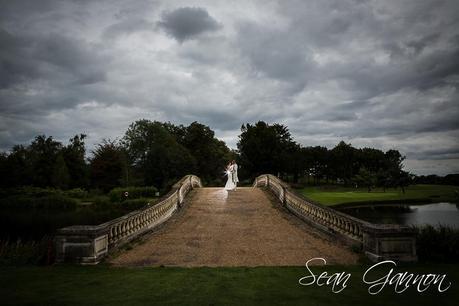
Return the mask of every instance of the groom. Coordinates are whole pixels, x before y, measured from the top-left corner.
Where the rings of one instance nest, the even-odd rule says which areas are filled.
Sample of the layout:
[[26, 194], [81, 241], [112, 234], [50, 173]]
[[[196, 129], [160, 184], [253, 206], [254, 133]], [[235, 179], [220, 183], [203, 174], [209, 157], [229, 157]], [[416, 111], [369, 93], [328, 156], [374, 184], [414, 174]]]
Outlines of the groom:
[[238, 189], [237, 188], [237, 183], [239, 182], [238, 177], [238, 172], [237, 174], [238, 169], [238, 166], [235, 160], [233, 160], [232, 163], [233, 167], [232, 174], [233, 184], [234, 182], [235, 186], [234, 190]]

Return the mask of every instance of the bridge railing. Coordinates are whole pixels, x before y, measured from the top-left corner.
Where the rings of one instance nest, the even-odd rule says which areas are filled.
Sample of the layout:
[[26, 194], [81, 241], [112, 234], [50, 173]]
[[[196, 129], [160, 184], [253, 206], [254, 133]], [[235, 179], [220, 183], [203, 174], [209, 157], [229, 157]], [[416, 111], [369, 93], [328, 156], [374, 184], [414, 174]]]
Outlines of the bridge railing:
[[202, 187], [201, 181], [199, 177], [192, 175], [187, 175], [173, 185], [170, 192], [166, 195], [157, 203], [153, 205], [148, 204], [142, 208], [115, 219], [99, 225], [93, 226], [80, 225], [67, 227], [58, 230], [55, 238], [56, 256], [56, 262], [62, 262], [70, 261], [85, 264], [96, 264], [111, 251], [159, 225], [170, 218], [175, 211], [179, 209], [189, 191], [193, 188]]
[[415, 230], [409, 227], [393, 224], [375, 224], [367, 222], [308, 199], [298, 194], [291, 189], [289, 185], [278, 178], [270, 174], [265, 174], [257, 177], [252, 185], [255, 187], [266, 187], [271, 190], [281, 203], [293, 213], [301, 218], [309, 224], [318, 229], [344, 241], [349, 244], [357, 245], [362, 248], [367, 257], [374, 261], [389, 259], [404, 261], [417, 261], [416, 250]]

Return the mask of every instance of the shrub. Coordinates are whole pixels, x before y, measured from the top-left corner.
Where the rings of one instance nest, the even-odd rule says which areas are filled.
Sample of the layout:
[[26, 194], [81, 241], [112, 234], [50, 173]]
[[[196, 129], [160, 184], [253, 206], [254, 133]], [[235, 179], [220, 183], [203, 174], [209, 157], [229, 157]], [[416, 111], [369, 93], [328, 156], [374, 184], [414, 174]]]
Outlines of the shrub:
[[52, 195], [33, 198], [34, 197], [18, 195], [8, 197], [0, 200], [0, 209], [27, 210], [42, 210], [46, 211], [53, 210], [66, 211], [75, 210], [78, 203], [76, 200], [57, 194]]
[[94, 198], [92, 206], [93, 209], [97, 211], [106, 210], [110, 209], [113, 205], [110, 200], [107, 196], [99, 196], [95, 198]]
[[75, 189], [68, 190], [64, 192], [65, 195], [71, 198], [83, 199], [88, 197], [88, 193], [86, 190], [79, 188], [73, 188]]
[[50, 188], [44, 188], [29, 186], [24, 186], [22, 187], [3, 189], [0, 190], [0, 195], [2, 198], [6, 197], [15, 196], [20, 196], [18, 195], [37, 198], [38, 197], [44, 197], [52, 195], [61, 194], [62, 194], [62, 191], [58, 189]]
[[100, 196], [104, 194], [103, 190], [102, 190], [98, 188], [92, 188], [91, 190], [90, 188], [88, 195], [89, 197]]
[[72, 199], [64, 196], [58, 195], [51, 195], [53, 196], [49, 196], [35, 199], [35, 207], [33, 208], [40, 209], [49, 210], [68, 211], [74, 211], [78, 203], [75, 199]]
[[140, 199], [136, 199], [126, 200], [119, 204], [122, 208], [122, 209], [130, 211], [136, 210], [141, 208], [145, 206], [149, 201], [148, 199], [144, 198], [138, 198]]
[[54, 262], [53, 245], [52, 237], [46, 236], [38, 241], [23, 241], [19, 239], [13, 242], [6, 240], [0, 240], [0, 265], [39, 265], [48, 265]]
[[449, 226], [439, 225], [435, 227], [431, 225], [426, 225], [424, 226], [417, 227], [417, 238], [416, 243], [418, 256], [420, 261], [428, 261], [456, 263], [459, 262], [459, 229], [450, 227]]
[[0, 209], [27, 210], [55, 210], [64, 211], [75, 210], [78, 202], [76, 200], [57, 194], [53, 194], [55, 195], [51, 195], [40, 197], [34, 197], [18, 195], [11, 196], [0, 200]]
[[[122, 202], [126, 200], [136, 199], [143, 198], [151, 198], [156, 196], [157, 189], [153, 186], [146, 187], [121, 187], [112, 189], [109, 193], [110, 200], [113, 202]], [[127, 198], [125, 195], [126, 191], [128, 194]]]
[[31, 208], [33, 207], [33, 203], [35, 199], [27, 196], [17, 195], [13, 195], [0, 199], [0, 209], [4, 210], [5, 209], [24, 209]]

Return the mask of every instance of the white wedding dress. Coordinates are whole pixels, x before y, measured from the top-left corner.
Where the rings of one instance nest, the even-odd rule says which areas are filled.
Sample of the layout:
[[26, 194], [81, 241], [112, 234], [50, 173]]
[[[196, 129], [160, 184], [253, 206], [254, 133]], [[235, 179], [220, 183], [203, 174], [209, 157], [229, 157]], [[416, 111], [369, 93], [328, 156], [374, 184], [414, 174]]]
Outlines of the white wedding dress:
[[233, 171], [234, 169], [232, 164], [227, 170], [226, 172], [227, 176], [227, 180], [226, 184], [224, 188], [226, 190], [234, 190], [236, 187], [236, 185], [233, 179]]

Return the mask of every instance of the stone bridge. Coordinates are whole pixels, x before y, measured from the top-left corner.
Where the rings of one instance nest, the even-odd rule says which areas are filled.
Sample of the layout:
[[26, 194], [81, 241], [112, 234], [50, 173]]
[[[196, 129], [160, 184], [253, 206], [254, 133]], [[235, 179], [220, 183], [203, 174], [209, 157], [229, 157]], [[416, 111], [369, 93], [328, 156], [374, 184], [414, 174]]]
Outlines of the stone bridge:
[[[57, 262], [77, 262], [83, 264], [96, 264], [108, 255], [108, 261], [116, 265], [183, 266], [260, 266], [303, 265], [309, 259], [315, 257], [325, 257], [328, 263], [345, 264], [355, 263], [359, 256], [350, 250], [350, 245], [356, 250], [360, 250], [373, 261], [388, 259], [404, 261], [416, 261], [415, 233], [411, 228], [397, 225], [386, 225], [372, 224], [311, 201], [295, 193], [288, 185], [272, 175], [262, 175], [256, 178], [253, 187], [243, 187], [233, 191], [226, 191], [222, 188], [203, 188], [199, 178], [189, 174], [175, 184], [169, 193], [157, 203], [98, 226], [73, 226], [60, 229], [55, 238]], [[119, 252], [113, 252], [134, 239], [138, 242], [133, 248]]]

